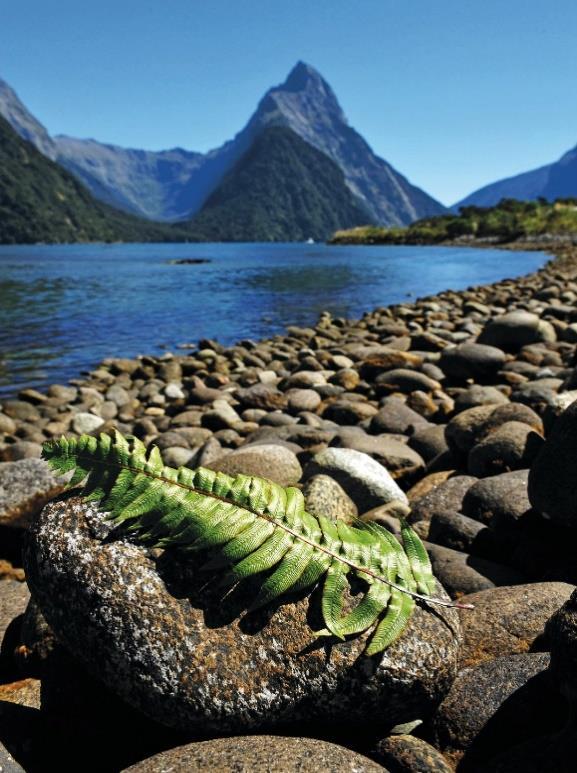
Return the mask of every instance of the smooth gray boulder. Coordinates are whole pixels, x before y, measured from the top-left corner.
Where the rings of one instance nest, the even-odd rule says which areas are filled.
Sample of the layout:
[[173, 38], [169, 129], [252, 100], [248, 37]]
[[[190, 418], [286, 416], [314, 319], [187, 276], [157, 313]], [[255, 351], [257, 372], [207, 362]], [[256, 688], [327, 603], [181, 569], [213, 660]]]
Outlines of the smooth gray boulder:
[[330, 447], [314, 456], [304, 469], [303, 478], [306, 480], [314, 475], [324, 474], [334, 478], [354, 501], [358, 508], [359, 512], [365, 512], [376, 506], [395, 500], [408, 504], [407, 497], [384, 467], [365, 453], [347, 448], [338, 448]]

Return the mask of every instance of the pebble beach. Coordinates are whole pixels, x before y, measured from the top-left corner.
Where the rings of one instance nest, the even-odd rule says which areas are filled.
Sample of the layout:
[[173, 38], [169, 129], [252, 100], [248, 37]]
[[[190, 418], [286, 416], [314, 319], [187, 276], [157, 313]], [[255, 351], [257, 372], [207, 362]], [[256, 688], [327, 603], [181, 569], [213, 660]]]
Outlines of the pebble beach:
[[[574, 771], [577, 678], [577, 247], [554, 244], [551, 262], [533, 274], [375, 309], [354, 320], [322, 314], [314, 327], [288, 327], [284, 335], [227, 346], [205, 338], [193, 350], [131, 359], [107, 359], [87, 375], [42, 391], [26, 389], [0, 403], [0, 625], [1, 766], [3, 770], [186, 771], [190, 770], [369, 771], [449, 773], [453, 771]], [[425, 543], [441, 591], [475, 608], [434, 610], [419, 605], [405, 633], [380, 658], [362, 658], [363, 641], [353, 638], [328, 650], [311, 645], [307, 598], [290, 598], [253, 625], [210, 591], [184, 592], [181, 561], [156, 556], [131, 543], [107, 543], [101, 534], [102, 514], [76, 497], [63, 494], [65, 485], [40, 458], [43, 442], [64, 435], [97, 434], [115, 429], [159, 448], [165, 465], [254, 475], [303, 490], [308, 512], [334, 519], [376, 521], [397, 535], [405, 517]]]

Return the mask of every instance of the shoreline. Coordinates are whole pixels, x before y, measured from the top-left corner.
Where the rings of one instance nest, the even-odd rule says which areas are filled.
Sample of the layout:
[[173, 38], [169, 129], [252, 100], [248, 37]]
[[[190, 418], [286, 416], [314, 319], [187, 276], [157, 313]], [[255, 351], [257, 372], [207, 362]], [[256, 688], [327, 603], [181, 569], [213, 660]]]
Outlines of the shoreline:
[[[240, 631], [236, 619], [208, 627], [203, 613], [195, 624], [157, 626], [145, 612], [169, 603], [176, 619], [197, 612], [187, 593], [164, 587], [162, 569], [145, 551], [123, 540], [103, 543], [93, 533], [93, 512], [77, 499], [61, 498], [43, 507], [65, 488], [38, 459], [43, 441], [63, 435], [96, 434], [116, 429], [159, 448], [164, 464], [262, 477], [303, 491], [307, 512], [327, 518], [376, 522], [397, 536], [405, 516], [424, 542], [436, 577], [450, 598], [475, 607], [454, 611], [451, 627], [421, 606], [392, 653], [409, 679], [410, 716], [387, 682], [388, 660], [384, 658], [377, 711], [345, 680], [341, 695], [354, 707], [354, 720], [337, 726], [339, 745], [374, 758], [374, 739], [388, 734], [381, 711], [391, 711], [391, 727], [413, 715], [424, 718], [418, 734], [389, 737], [428, 745], [426, 753], [454, 763], [476, 748], [472, 741], [487, 722], [498, 722], [502, 703], [548, 666], [548, 650], [559, 665], [550, 675], [563, 686], [576, 677], [563, 656], [573, 641], [559, 624], [551, 637], [542, 636], [549, 617], [564, 613], [577, 581], [574, 547], [577, 512], [573, 498], [575, 425], [555, 436], [556, 423], [577, 421], [568, 407], [577, 396], [577, 249], [555, 249], [551, 259], [537, 272], [459, 291], [450, 290], [366, 312], [359, 321], [334, 318], [325, 313], [312, 328], [288, 326], [286, 334], [227, 347], [205, 338], [194, 352], [105, 361], [85, 378], [49, 387], [45, 394], [29, 388], [0, 406], [0, 483], [9, 494], [0, 508], [6, 539], [0, 565], [8, 597], [14, 597], [26, 578], [17, 554], [27, 529], [34, 523], [27, 545], [42, 535], [42, 547], [26, 559], [33, 592], [66, 628], [65, 644], [88, 672], [104, 682], [94, 699], [92, 682], [74, 684], [75, 703], [128, 699], [133, 723], [141, 710], [159, 722], [148, 727], [152, 749], [165, 747], [160, 724], [180, 726], [202, 683], [202, 707], [212, 709], [217, 732], [253, 733], [240, 704], [234, 703], [221, 726], [220, 687], [256, 641], [259, 646], [242, 681], [242, 702], [249, 696], [274, 731], [290, 720], [303, 737], [326, 738], [327, 726], [316, 715], [306, 722], [289, 708], [279, 721], [262, 697], [262, 663], [275, 665], [274, 679], [286, 690], [312, 689], [307, 674], [296, 688], [289, 675], [312, 638], [306, 616], [294, 617], [291, 609], [307, 600], [287, 600], [266, 619], [279, 641], [287, 634], [286, 655], [279, 661], [277, 638]], [[5, 656], [17, 677], [39, 688], [51, 660], [52, 633], [43, 619], [36, 639], [15, 639]], [[206, 640], [218, 655], [210, 664], [211, 679], [192, 680], [175, 705], [174, 690], [157, 676], [181, 652], [185, 673]], [[121, 693], [118, 668], [125, 683], [145, 677], [152, 689]], [[78, 712], [78, 738], [91, 737], [93, 713]], [[123, 660], [152, 640], [159, 659]], [[141, 606], [143, 570], [159, 590]], [[498, 694], [471, 732], [489, 688]], [[151, 754], [138, 740], [129, 750], [134, 759]], [[542, 726], [550, 710], [547, 704], [532, 709]], [[23, 631], [41, 615], [34, 607], [25, 616]], [[114, 577], [115, 616], [110, 617], [110, 577]], [[196, 742], [215, 735], [209, 726], [195, 735]], [[510, 714], [505, 714], [503, 738], [509, 738]], [[41, 564], [47, 584], [33, 574]], [[152, 691], [158, 712], [147, 709]], [[131, 626], [116, 627], [116, 620], [131, 619]], [[41, 711], [50, 718], [54, 710], [48, 702]], [[24, 613], [25, 598], [14, 613]], [[6, 686], [18, 692], [20, 681]], [[528, 494], [529, 472], [535, 478]]]
[[[195, 392], [198, 380], [210, 382], [209, 390], [214, 399], [218, 399], [217, 390], [223, 390], [225, 400], [240, 383], [250, 381], [243, 371], [251, 371], [253, 383], [260, 383], [260, 371], [267, 371], [267, 362], [273, 358], [268, 352], [264, 359], [251, 355], [250, 350], [273, 349], [279, 343], [283, 348], [289, 340], [290, 355], [294, 358], [313, 340], [322, 339], [314, 344], [324, 355], [323, 348], [339, 348], [330, 313], [323, 312], [316, 324], [308, 328], [287, 327], [285, 333], [253, 341], [226, 346], [209, 339], [200, 340], [197, 348], [188, 348], [159, 355], [140, 355], [134, 358], [107, 358], [84, 377], [71, 378], [66, 384], [54, 384], [43, 390], [22, 388], [14, 396], [0, 400], [0, 418], [7, 412], [9, 417], [4, 422], [13, 433], [0, 430], [0, 459], [10, 460], [14, 455], [10, 446], [22, 440], [35, 444], [34, 455], [39, 452], [38, 443], [58, 433], [71, 431], [75, 412], [87, 413], [101, 420], [100, 427], [105, 430], [118, 421], [126, 428], [142, 417], [160, 417], [186, 407], [190, 391]], [[577, 247], [557, 244], [540, 245], [518, 242], [504, 247], [514, 251], [532, 249], [542, 251], [552, 256], [540, 269], [515, 278], [507, 277], [491, 284], [474, 286], [463, 290], [449, 290], [366, 311], [359, 320], [337, 320], [337, 330], [362, 327], [375, 316], [397, 321], [417, 313], [424, 304], [466, 297], [471, 293], [489, 293], [504, 285], [516, 284], [522, 286], [539, 280], [542, 276], [552, 274], [567, 281], [577, 276]], [[168, 373], [164, 386], [171, 385], [175, 396], [158, 397], [152, 403], [140, 402], [130, 414], [124, 406], [131, 400], [115, 406], [105, 398], [109, 387], [118, 381], [125, 386], [134, 376], [140, 389], [160, 371]], [[13, 402], [25, 402], [35, 409], [29, 412], [36, 420], [46, 406], [50, 419], [43, 430], [26, 426], [14, 435], [11, 419], [19, 421], [18, 410], [10, 407]], [[280, 365], [288, 356], [284, 355], [274, 364], [281, 375], [268, 373], [264, 378], [267, 383], [277, 383], [289, 375]], [[97, 391], [99, 398], [81, 399], [83, 389]], [[69, 405], [59, 396], [53, 400], [53, 394], [75, 394]], [[250, 421], [238, 440], [242, 440], [253, 427]], [[380, 345], [379, 336], [370, 335], [367, 342]], [[321, 395], [323, 401], [334, 399], [334, 395]], [[25, 426], [27, 412], [24, 408], [21, 412]], [[326, 328], [334, 330], [326, 337]], [[2, 410], [3, 404], [9, 404], [8, 410]], [[175, 362], [172, 370], [166, 363]], [[230, 360], [237, 365], [231, 369]], [[477, 245], [481, 248], [495, 245]], [[241, 362], [236, 354], [240, 350]], [[199, 404], [195, 396], [193, 405]], [[64, 405], [72, 412], [66, 413]]]

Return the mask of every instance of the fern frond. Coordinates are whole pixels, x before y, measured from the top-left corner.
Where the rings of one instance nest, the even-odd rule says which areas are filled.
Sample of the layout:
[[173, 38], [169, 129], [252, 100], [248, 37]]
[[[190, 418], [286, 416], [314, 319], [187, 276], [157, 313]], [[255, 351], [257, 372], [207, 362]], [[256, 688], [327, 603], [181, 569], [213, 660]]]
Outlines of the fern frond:
[[[403, 521], [401, 543], [379, 524], [358, 522], [351, 526], [307, 513], [302, 493], [297, 488], [284, 488], [270, 481], [246, 475], [231, 476], [206, 469], [171, 468], [163, 465], [158, 449], [147, 450], [138, 439], [117, 434], [62, 439], [45, 443], [42, 455], [56, 472], [64, 473], [75, 470], [70, 486], [84, 482], [83, 494], [88, 501], [98, 501], [119, 533], [147, 545], [177, 549], [191, 554], [209, 550], [211, 557], [204, 569], [229, 568], [222, 583], [231, 586], [245, 578], [267, 573], [251, 609], [256, 609], [289, 592], [305, 591], [324, 579], [321, 604], [326, 629], [318, 633], [342, 638], [361, 633], [377, 623], [366, 651], [370, 655], [381, 652], [402, 634], [417, 600], [445, 606], [465, 606], [430, 596], [436, 586], [428, 556], [418, 536]], [[364, 582], [366, 588], [356, 608], [343, 615], [344, 598], [351, 576]]]

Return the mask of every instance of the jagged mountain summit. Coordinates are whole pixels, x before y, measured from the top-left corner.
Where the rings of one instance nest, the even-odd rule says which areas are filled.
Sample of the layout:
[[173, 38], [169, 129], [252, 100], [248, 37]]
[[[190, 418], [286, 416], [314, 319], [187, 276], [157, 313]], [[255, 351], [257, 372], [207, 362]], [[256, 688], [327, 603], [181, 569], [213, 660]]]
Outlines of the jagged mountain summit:
[[559, 198], [577, 197], [577, 145], [561, 157], [558, 161], [518, 175], [500, 180], [475, 191], [454, 205], [453, 209], [471, 205], [490, 207], [497, 205], [504, 198], [513, 198], [521, 200], [535, 200], [540, 197], [553, 201]]
[[[246, 125], [232, 140], [205, 154], [176, 149], [157, 152], [122, 148], [97, 142], [61, 136], [50, 139], [45, 152], [83, 181], [95, 196], [122, 209], [157, 220], [184, 220], [198, 212], [222, 181], [250, 148], [259, 134], [269, 126], [285, 126], [326, 155], [341, 168], [347, 185], [374, 221], [386, 225], [404, 225], [419, 218], [444, 212], [445, 208], [422, 190], [410, 183], [388, 163], [374, 154], [360, 134], [350, 127], [331, 87], [313, 67], [299, 61], [282, 85], [269, 89]], [[14, 120], [14, 110], [4, 113], [4, 104], [0, 99], [0, 110], [20, 134], [26, 128], [23, 121]], [[38, 124], [34, 141], [37, 147], [42, 127]]]

